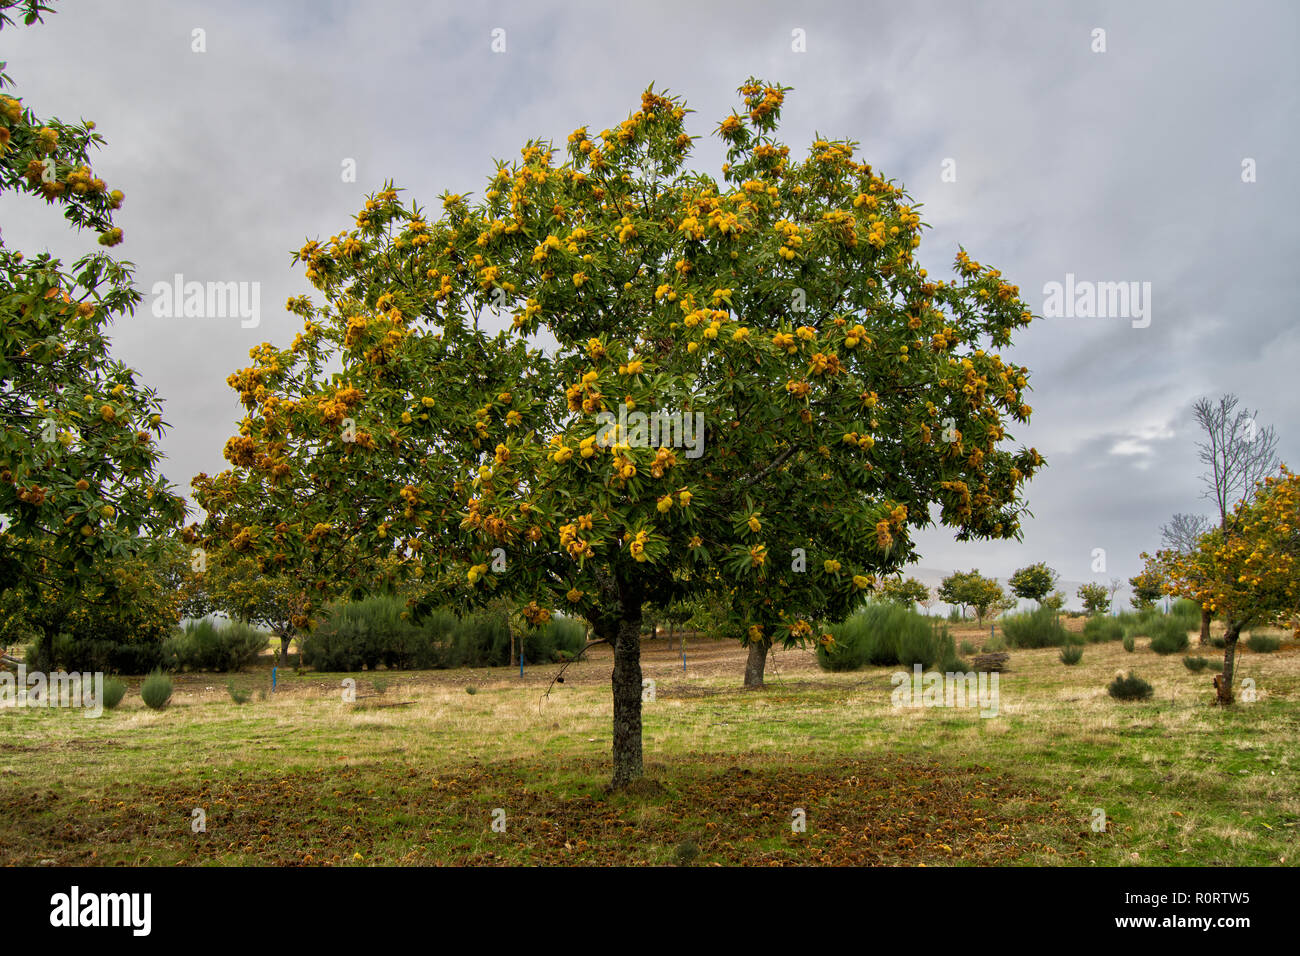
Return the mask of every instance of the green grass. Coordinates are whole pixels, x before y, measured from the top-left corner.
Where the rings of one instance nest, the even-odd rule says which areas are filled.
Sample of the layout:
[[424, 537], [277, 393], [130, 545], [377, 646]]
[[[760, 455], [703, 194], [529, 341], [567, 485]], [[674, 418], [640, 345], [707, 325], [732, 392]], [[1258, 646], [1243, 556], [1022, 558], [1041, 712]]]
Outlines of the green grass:
[[[1244, 654], [1239, 675], [1257, 680], [1259, 700], [1227, 709], [1212, 706], [1208, 678], [1188, 671], [1179, 658], [1143, 653], [1137, 671], [1155, 687], [1149, 702], [1116, 702], [1105, 691], [1116, 670], [1135, 661], [1115, 643], [1091, 644], [1079, 665], [1061, 667], [1058, 648], [1012, 650], [1011, 670], [1001, 676], [999, 716], [983, 720], [976, 710], [891, 707], [891, 667], [823, 673], [810, 653], [777, 651], [762, 694], [739, 689], [743, 656], [732, 645], [715, 645], [726, 666], [686, 671], [670, 652], [646, 661], [645, 674], [657, 681], [656, 701], [644, 704], [646, 771], [661, 787], [643, 793], [607, 794], [611, 709], [608, 655], [573, 665], [545, 698], [555, 666], [531, 668], [522, 683], [516, 673], [489, 669], [395, 673], [383, 698], [371, 698], [362, 674], [355, 705], [342, 700], [342, 674], [282, 673], [276, 694], [240, 706], [231, 701], [222, 678], [191, 674], [178, 679], [170, 706], [155, 713], [141, 703], [137, 678], [119, 708], [94, 721], [70, 711], [13, 709], [5, 715], [7, 744], [0, 755], [0, 864], [184, 864], [677, 863], [722, 863], [1260, 865], [1294, 862], [1300, 795], [1295, 739], [1300, 732], [1300, 653]], [[807, 833], [792, 834], [788, 819], [796, 806], [807, 812]], [[1107, 812], [1109, 830], [1093, 834], [1088, 823], [1098, 806]], [[190, 812], [205, 807], [208, 832], [191, 833]], [[506, 810], [506, 833], [491, 830], [493, 809]], [[696, 641], [687, 659], [714, 653], [712, 642]], [[36, 754], [42, 759], [39, 780], [29, 772]]]

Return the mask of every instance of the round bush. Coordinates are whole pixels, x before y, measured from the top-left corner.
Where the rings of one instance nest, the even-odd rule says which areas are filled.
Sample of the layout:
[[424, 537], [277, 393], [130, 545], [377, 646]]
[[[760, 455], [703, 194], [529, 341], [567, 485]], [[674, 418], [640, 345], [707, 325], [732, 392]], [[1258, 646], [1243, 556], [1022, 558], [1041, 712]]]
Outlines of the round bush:
[[145, 678], [141, 688], [141, 696], [145, 703], [152, 709], [159, 710], [166, 707], [171, 697], [173, 686], [170, 677], [160, 671], [154, 671]]
[[127, 691], [127, 685], [119, 679], [110, 677], [106, 679], [103, 686], [102, 699], [103, 706], [107, 709], [115, 709], [121, 702]]
[[1083, 655], [1083, 646], [1079, 644], [1070, 643], [1063, 646], [1060, 651], [1059, 656], [1062, 663], [1068, 666], [1072, 666], [1079, 663]]
[[1187, 669], [1193, 672], [1199, 672], [1204, 670], [1211, 665], [1211, 661], [1203, 657], [1184, 656], [1183, 662]]
[[1058, 615], [1049, 607], [1042, 607], [1030, 612], [1006, 615], [997, 622], [1011, 647], [1030, 649], [1049, 647], [1060, 647], [1067, 643], [1068, 633], [1059, 622]]
[[1154, 692], [1153, 688], [1149, 683], [1130, 672], [1127, 676], [1118, 674], [1108, 687], [1108, 694], [1113, 698], [1120, 700], [1145, 700], [1151, 698]]
[[1130, 653], [1135, 651], [1135, 638], [1131, 635], [1126, 635], [1122, 641], [1122, 645], [1125, 651]]
[[1251, 634], [1246, 641], [1246, 645], [1252, 652], [1263, 653], [1270, 653], [1278, 650], [1280, 646], [1281, 642], [1278, 638], [1268, 635], [1262, 634]]
[[1166, 655], [1186, 650], [1189, 645], [1188, 631], [1183, 626], [1184, 622], [1172, 617], [1167, 617], [1154, 622], [1148, 630], [1150, 637], [1150, 647], [1155, 653]]

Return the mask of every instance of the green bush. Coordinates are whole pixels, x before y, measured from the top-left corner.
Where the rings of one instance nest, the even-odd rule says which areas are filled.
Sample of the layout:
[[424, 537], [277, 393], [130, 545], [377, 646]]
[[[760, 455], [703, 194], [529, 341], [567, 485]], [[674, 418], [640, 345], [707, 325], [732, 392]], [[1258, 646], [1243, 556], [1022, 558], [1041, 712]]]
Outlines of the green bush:
[[1121, 675], [1117, 676], [1108, 687], [1108, 694], [1113, 698], [1121, 700], [1147, 700], [1153, 695], [1153, 688], [1149, 683], [1130, 672], [1127, 676]]
[[1089, 618], [1085, 623], [1083, 629], [1083, 635], [1090, 643], [1097, 643], [1121, 640], [1124, 636], [1124, 626], [1120, 621], [1113, 617], [1098, 615]]
[[151, 637], [134, 640], [124, 638], [99, 636], [103, 632], [86, 632], [74, 634], [61, 633], [54, 636], [52, 654], [48, 660], [40, 640], [27, 645], [24, 660], [29, 671], [49, 673], [60, 670], [93, 673], [97, 671], [127, 674], [145, 674], [158, 667], [163, 662], [162, 649], [166, 640]]
[[1131, 653], [1135, 651], [1135, 638], [1130, 635], [1125, 635], [1122, 640], [1122, 645], [1125, 651]]
[[1068, 666], [1072, 666], [1078, 664], [1082, 658], [1084, 649], [1083, 645], [1075, 643], [1068, 643], [1060, 649], [1059, 657], [1062, 663]]
[[1211, 660], [1201, 657], [1184, 656], [1183, 662], [1187, 669], [1193, 672], [1201, 672], [1211, 665]]
[[1212, 636], [1210, 639], [1210, 645], [1217, 649], [1224, 649], [1226, 646], [1226, 642], [1224, 636]]
[[954, 670], [959, 663], [951, 634], [946, 626], [936, 628], [930, 619], [896, 603], [869, 603], [842, 623], [828, 628], [835, 642], [832, 648], [819, 645], [817, 651], [819, 665], [826, 671], [847, 671], [869, 666], [913, 665], [918, 663], [925, 667], [940, 666]]
[[244, 622], [203, 620], [189, 621], [162, 644], [162, 665], [170, 671], [209, 671], [224, 672], [240, 670], [252, 664], [267, 647], [267, 635]]
[[961, 642], [960, 649], [962, 654], [970, 655], [976, 653], [976, 647], [970, 640], [964, 640]]
[[147, 706], [152, 709], [159, 710], [166, 707], [171, 697], [173, 686], [170, 677], [159, 670], [155, 670], [146, 677], [142, 684], [141, 691], [141, 696]]
[[[412, 618], [402, 597], [374, 596], [367, 599], [330, 606], [324, 621], [301, 641], [303, 663], [318, 670], [345, 672], [376, 669], [381, 665], [389, 669], [437, 669], [442, 668], [504, 666], [510, 663], [510, 632], [505, 609], [499, 606], [479, 611], [461, 618], [446, 610], [435, 609], [418, 620]], [[581, 620], [556, 616], [539, 628], [527, 631], [523, 651], [525, 664], [547, 664], [573, 657], [586, 644], [586, 632]]]
[[1060, 623], [1056, 612], [1049, 608], [1041, 608], [1028, 612], [1007, 615], [1000, 619], [999, 623], [1009, 645], [1014, 648], [1023, 648], [1030, 649], [1048, 647], [1059, 647], [1066, 643], [1068, 638], [1067, 633]]
[[541, 627], [527, 633], [524, 643], [524, 656], [526, 664], [560, 662], [572, 658], [586, 644], [586, 629], [580, 621], [572, 618], [553, 617]]
[[1151, 650], [1158, 654], [1165, 655], [1187, 650], [1189, 641], [1187, 629], [1182, 626], [1185, 622], [1171, 616], [1166, 616], [1155, 622], [1148, 628]]
[[1167, 616], [1177, 621], [1182, 627], [1184, 631], [1199, 631], [1201, 623], [1201, 611], [1198, 603], [1190, 599], [1180, 598], [1173, 603]]
[[1246, 645], [1252, 652], [1263, 653], [1270, 653], [1279, 649], [1281, 642], [1278, 638], [1269, 635], [1252, 633], [1246, 640]]
[[127, 691], [127, 685], [117, 678], [109, 677], [104, 682], [102, 693], [102, 699], [103, 707], [107, 709], [115, 709], [121, 702]]

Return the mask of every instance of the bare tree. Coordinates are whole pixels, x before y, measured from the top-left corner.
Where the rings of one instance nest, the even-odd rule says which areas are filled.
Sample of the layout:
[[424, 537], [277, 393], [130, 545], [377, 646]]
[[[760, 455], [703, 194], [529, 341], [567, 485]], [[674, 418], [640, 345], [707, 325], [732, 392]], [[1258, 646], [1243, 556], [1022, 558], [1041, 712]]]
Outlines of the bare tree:
[[[1254, 498], [1257, 484], [1278, 469], [1278, 438], [1272, 425], [1262, 428], [1256, 422], [1256, 411], [1240, 408], [1236, 395], [1226, 394], [1216, 401], [1204, 396], [1193, 405], [1195, 419], [1206, 437], [1198, 444], [1200, 459], [1209, 470], [1201, 476], [1205, 486], [1204, 496], [1216, 503], [1220, 517], [1219, 527], [1226, 528], [1232, 511], [1238, 501]], [[1166, 546], [1188, 554], [1198, 547], [1200, 537], [1211, 528], [1211, 521], [1199, 516], [1178, 514], [1161, 531]], [[1211, 613], [1202, 609], [1200, 644], [1208, 645]]]
[[1123, 586], [1124, 582], [1118, 578], [1111, 578], [1106, 588], [1110, 605], [1113, 607], [1116, 594]]
[[1220, 512], [1220, 527], [1226, 527], [1230, 513], [1238, 501], [1253, 499], [1256, 484], [1277, 470], [1279, 462], [1277, 451], [1278, 439], [1273, 426], [1261, 428], [1256, 424], [1256, 411], [1238, 408], [1238, 398], [1228, 393], [1213, 403], [1208, 397], [1199, 399], [1193, 407], [1197, 423], [1205, 433], [1205, 440], [1198, 443], [1200, 459], [1210, 470], [1202, 476], [1206, 489], [1203, 496], [1213, 500]]
[[1211, 522], [1206, 516], [1181, 513], [1176, 513], [1170, 522], [1162, 526], [1161, 531], [1163, 547], [1188, 555], [1197, 549], [1201, 536], [1211, 529]]

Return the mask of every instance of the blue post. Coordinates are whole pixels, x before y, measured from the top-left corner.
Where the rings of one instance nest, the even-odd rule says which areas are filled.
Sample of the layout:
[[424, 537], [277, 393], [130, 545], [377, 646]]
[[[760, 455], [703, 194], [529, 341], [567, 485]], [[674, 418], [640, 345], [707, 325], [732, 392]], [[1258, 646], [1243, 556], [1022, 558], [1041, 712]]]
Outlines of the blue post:
[[681, 642], [681, 648], [683, 668], [684, 673], [686, 670], [686, 662], [684, 650], [684, 635]]
[[277, 668], [273, 666], [272, 675], [272, 691], [274, 692], [276, 688]]
[[523, 645], [521, 640], [519, 658], [520, 674], [521, 679], [524, 675], [524, 660]]

